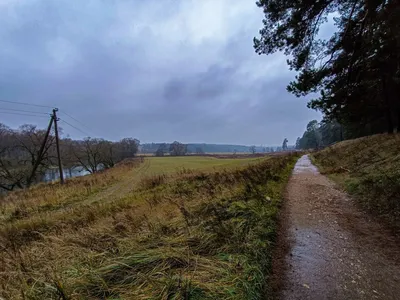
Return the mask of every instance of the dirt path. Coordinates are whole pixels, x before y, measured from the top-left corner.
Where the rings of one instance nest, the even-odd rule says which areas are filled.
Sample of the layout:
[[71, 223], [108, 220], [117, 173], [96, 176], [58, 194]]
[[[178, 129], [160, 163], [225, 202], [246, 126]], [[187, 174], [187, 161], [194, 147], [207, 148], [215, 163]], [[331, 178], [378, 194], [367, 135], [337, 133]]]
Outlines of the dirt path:
[[281, 270], [285, 270], [282, 280], [281, 299], [400, 299], [400, 244], [386, 230], [355, 207], [347, 195], [338, 188], [326, 177], [318, 173], [317, 168], [312, 164], [307, 156], [303, 156], [297, 163], [287, 190], [286, 216], [284, 222], [284, 232], [280, 239], [285, 241], [287, 249], [282, 258]]
[[97, 202], [114, 201], [124, 196], [130, 192], [134, 189], [137, 182], [142, 174], [148, 170], [150, 166], [150, 160], [146, 158], [139, 168], [134, 168], [130, 171], [129, 176], [122, 181], [115, 184], [104, 190], [91, 196], [83, 202], [79, 204], [89, 204]]

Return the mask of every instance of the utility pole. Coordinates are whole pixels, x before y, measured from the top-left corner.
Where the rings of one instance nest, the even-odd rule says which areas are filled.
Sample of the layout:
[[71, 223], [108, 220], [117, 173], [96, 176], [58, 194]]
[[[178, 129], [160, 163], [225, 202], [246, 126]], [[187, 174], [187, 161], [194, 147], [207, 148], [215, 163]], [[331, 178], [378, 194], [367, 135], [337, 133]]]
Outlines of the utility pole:
[[54, 122], [55, 136], [56, 140], [56, 144], [58, 160], [59, 171], [60, 183], [63, 184], [64, 184], [64, 178], [61, 159], [60, 153], [59, 142], [58, 128], [57, 123], [59, 119], [57, 117], [56, 112], [59, 110], [56, 108], [54, 108], [52, 118]]
[[35, 175], [38, 167], [41, 162], [43, 154], [44, 149], [48, 139], [52, 125], [54, 118], [54, 116], [51, 116], [47, 130], [43, 142], [39, 151], [37, 159], [34, 166], [32, 170], [32, 172], [27, 182], [27, 185], [30, 186]]

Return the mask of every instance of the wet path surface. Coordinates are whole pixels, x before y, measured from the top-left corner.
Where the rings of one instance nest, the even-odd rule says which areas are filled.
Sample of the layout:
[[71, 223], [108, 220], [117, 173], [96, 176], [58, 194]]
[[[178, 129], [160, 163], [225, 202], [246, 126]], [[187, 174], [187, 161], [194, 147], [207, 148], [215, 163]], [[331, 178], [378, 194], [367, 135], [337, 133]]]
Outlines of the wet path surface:
[[336, 187], [334, 183], [318, 172], [307, 156], [303, 156], [297, 163], [287, 190], [285, 238], [288, 246], [288, 251], [282, 259], [285, 265], [285, 273], [282, 280], [283, 284], [282, 299], [400, 299], [400, 246], [395, 239], [382, 227], [356, 208], [347, 195]]

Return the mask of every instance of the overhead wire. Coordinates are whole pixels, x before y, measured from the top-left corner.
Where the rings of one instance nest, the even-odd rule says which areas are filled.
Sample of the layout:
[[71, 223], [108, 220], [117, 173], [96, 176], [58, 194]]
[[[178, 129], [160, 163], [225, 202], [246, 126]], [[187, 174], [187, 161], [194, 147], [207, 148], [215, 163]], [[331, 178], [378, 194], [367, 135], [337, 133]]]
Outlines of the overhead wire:
[[34, 111], [22, 110], [16, 109], [6, 108], [0, 107], [1, 110], [13, 111], [20, 112], [29, 113], [42, 114], [49, 115], [49, 113], [41, 112]]
[[60, 121], [68, 125], [84, 134], [88, 136], [90, 136], [92, 135], [88, 133], [73, 125], [66, 121], [62, 119], [60, 119]]
[[32, 104], [33, 103], [19, 102], [14, 101], [2, 100], [0, 98], [0, 102], [16, 104], [23, 105], [33, 106], [38, 107], [49, 108], [53, 109], [54, 107], [44, 105]]
[[[24, 110], [9, 108], [0, 108], [0, 110], [7, 110], [5, 111], [0, 111], [0, 113], [7, 114], [19, 115], [24, 116], [31, 116], [44, 117], [44, 115], [50, 115], [49, 113]], [[4, 100], [0, 99], [0, 102], [7, 103], [37, 107], [54, 109], [55, 107], [44, 105], [35, 104], [31, 103], [14, 101]], [[92, 131], [90, 128], [76, 118], [69, 114], [63, 110], [59, 110], [61, 113], [73, 120], [85, 128], [91, 131]], [[83, 130], [62, 119], [59, 120], [68, 125], [86, 135], [90, 136], [92, 134], [89, 134]]]
[[47, 116], [41, 115], [30, 114], [20, 113], [14, 112], [4, 111], [0, 111], [0, 113], [7, 114], [17, 115], [26, 116], [42, 117], [48, 118]]
[[65, 115], [81, 125], [82, 126], [88, 130], [92, 131], [91, 128], [90, 128], [74, 117], [69, 114], [63, 110], [60, 110], [60, 114], [61, 113]]

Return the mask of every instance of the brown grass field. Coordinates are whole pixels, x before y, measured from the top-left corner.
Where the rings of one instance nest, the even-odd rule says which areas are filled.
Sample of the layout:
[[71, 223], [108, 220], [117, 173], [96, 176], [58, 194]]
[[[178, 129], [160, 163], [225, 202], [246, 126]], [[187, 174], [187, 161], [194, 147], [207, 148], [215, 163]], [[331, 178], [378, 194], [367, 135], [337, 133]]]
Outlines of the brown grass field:
[[238, 159], [220, 159], [213, 157], [171, 157], [138, 159], [125, 162], [112, 169], [97, 174], [69, 180], [65, 185], [53, 184], [41, 184], [30, 189], [11, 193], [0, 199], [0, 297], [7, 299], [259, 299], [262, 293], [268, 290], [268, 279], [272, 249], [275, 236], [276, 218], [281, 200], [281, 193], [298, 155], [289, 154], [275, 157], [249, 157]]

